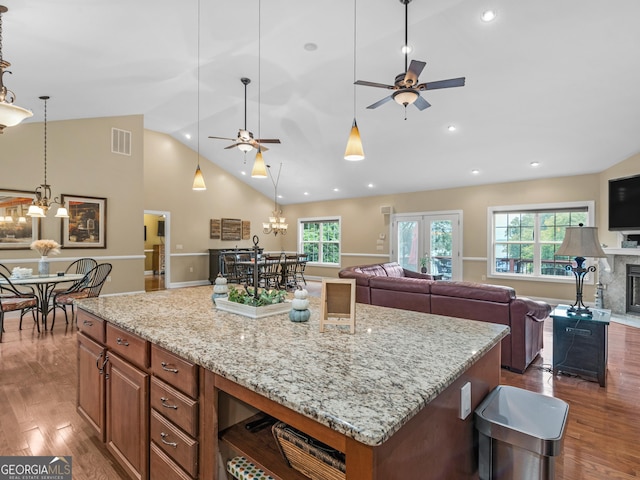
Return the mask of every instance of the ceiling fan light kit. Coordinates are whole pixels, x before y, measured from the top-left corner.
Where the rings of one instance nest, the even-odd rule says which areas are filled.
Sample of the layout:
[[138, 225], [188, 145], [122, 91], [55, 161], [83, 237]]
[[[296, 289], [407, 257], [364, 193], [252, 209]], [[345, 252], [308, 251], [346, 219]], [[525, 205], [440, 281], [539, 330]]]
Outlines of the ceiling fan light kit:
[[397, 75], [393, 85], [384, 84], [373, 82], [359, 80], [353, 83], [360, 85], [386, 89], [395, 91], [392, 94], [368, 106], [367, 109], [375, 109], [391, 100], [406, 108], [409, 105], [415, 105], [419, 110], [423, 110], [431, 106], [429, 102], [419, 95], [421, 91], [464, 86], [465, 82], [465, 77], [425, 83], [418, 83], [419, 77], [426, 65], [425, 62], [414, 60], [408, 65], [408, 54], [411, 50], [408, 42], [408, 4], [413, 0], [399, 0], [405, 7], [405, 35], [403, 51], [405, 58], [405, 71]]

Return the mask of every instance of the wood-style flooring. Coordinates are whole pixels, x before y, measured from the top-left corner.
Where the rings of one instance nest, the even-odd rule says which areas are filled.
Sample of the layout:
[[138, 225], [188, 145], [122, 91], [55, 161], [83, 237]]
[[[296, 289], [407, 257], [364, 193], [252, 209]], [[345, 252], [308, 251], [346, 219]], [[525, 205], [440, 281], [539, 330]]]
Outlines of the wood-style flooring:
[[[22, 332], [18, 330], [18, 318], [12, 314], [6, 316], [5, 331], [0, 348], [0, 455], [72, 455], [74, 480], [125, 479], [125, 474], [111, 458], [105, 447], [92, 436], [89, 426], [76, 414], [76, 329], [57, 321], [53, 331], [38, 333], [29, 316], [25, 318]], [[552, 324], [545, 325], [545, 350], [523, 376], [503, 370], [501, 383], [561, 398], [569, 403], [570, 408], [562, 452], [556, 459], [556, 478], [567, 480], [639, 479], [640, 473], [640, 329], [613, 323], [609, 326], [609, 356], [607, 386], [603, 389], [597, 383], [562, 375], [554, 376], [547, 370], [551, 363]], [[309, 284], [309, 292], [316, 290], [314, 284]]]

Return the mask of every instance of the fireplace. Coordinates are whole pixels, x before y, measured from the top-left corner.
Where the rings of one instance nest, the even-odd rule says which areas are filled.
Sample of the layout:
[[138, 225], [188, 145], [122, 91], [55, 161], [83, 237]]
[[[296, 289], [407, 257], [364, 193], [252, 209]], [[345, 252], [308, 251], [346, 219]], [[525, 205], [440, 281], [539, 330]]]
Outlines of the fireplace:
[[628, 313], [640, 314], [640, 265], [628, 264], [626, 267], [627, 277], [626, 286], [627, 284], [626, 293], [626, 309]]

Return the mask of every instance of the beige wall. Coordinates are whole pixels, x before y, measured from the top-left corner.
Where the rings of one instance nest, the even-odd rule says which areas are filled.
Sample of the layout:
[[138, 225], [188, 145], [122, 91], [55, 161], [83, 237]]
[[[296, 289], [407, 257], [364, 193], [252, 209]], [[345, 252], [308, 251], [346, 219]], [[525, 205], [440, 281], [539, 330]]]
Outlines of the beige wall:
[[[463, 280], [510, 285], [521, 295], [555, 299], [575, 299], [575, 286], [571, 284], [495, 279], [483, 280], [483, 275], [487, 275], [487, 209], [491, 206], [579, 201], [594, 201], [596, 205], [596, 223], [604, 234], [609, 234], [602, 211], [606, 211], [606, 191], [608, 178], [640, 173], [640, 156], [635, 156], [602, 173], [558, 178], [409, 193], [403, 194], [291, 205], [284, 207], [285, 213], [292, 221], [300, 217], [327, 216], [333, 215], [340, 216], [342, 221], [343, 251], [342, 266], [374, 262], [384, 260], [380, 253], [389, 255], [389, 217], [380, 213], [380, 206], [392, 205], [396, 213], [427, 212], [461, 210], [463, 215]], [[308, 275], [337, 276], [338, 268], [308, 268]], [[297, 235], [293, 232], [284, 239], [284, 249], [296, 250]], [[386, 234], [383, 253], [376, 249], [379, 232]], [[585, 287], [585, 300], [592, 301], [595, 292], [593, 286]]]
[[[143, 218], [143, 116], [132, 116], [48, 122], [47, 145], [48, 180], [54, 196], [67, 195], [102, 197], [107, 198], [107, 249], [63, 249], [60, 255], [51, 257], [53, 271], [64, 270], [72, 260], [86, 256], [94, 257], [100, 262], [113, 263], [112, 279], [103, 289], [104, 293], [139, 291], [144, 289], [144, 277], [138, 274], [144, 267], [142, 226]], [[0, 188], [32, 191], [44, 181], [43, 123], [35, 122], [8, 128], [0, 137]], [[37, 268], [37, 253], [30, 250], [1, 250], [0, 256], [1, 261], [11, 268], [15, 266]], [[132, 156], [127, 156], [111, 153], [111, 131], [113, 127], [132, 132]], [[41, 221], [41, 237], [61, 241], [61, 220], [50, 214]], [[53, 99], [48, 106], [51, 112], [55, 107]]]
[[[262, 223], [269, 215], [273, 207], [273, 201], [205, 159], [200, 157], [200, 164], [207, 187], [207, 191], [193, 191], [191, 187], [197, 163], [197, 153], [166, 134], [145, 130], [145, 143], [144, 210], [170, 212], [170, 224], [169, 247], [171, 284], [202, 282], [208, 278], [208, 248], [252, 247], [252, 240], [226, 241], [210, 239], [210, 219], [233, 218], [251, 221], [251, 235], [258, 235], [261, 247], [269, 251], [281, 251], [280, 237], [262, 235]], [[252, 181], [270, 181], [264, 179]]]

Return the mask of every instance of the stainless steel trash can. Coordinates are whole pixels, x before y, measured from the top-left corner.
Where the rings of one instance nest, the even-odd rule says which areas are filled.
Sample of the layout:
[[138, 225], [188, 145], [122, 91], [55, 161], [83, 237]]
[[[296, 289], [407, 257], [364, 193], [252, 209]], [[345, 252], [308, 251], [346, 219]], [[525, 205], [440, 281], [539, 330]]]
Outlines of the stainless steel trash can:
[[569, 405], [562, 400], [510, 386], [497, 386], [475, 410], [475, 424], [479, 434], [479, 476], [481, 480], [544, 480], [554, 480], [555, 456], [560, 454]]

